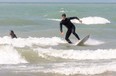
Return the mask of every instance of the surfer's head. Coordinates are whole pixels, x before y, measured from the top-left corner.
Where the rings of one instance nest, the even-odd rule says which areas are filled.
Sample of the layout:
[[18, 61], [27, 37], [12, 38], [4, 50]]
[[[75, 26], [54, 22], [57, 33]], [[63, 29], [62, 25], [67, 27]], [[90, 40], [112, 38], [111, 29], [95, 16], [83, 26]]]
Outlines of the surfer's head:
[[14, 34], [14, 31], [12, 30], [10, 30], [10, 33]]
[[64, 12], [62, 15], [62, 16], [63, 21], [66, 17], [66, 14]]

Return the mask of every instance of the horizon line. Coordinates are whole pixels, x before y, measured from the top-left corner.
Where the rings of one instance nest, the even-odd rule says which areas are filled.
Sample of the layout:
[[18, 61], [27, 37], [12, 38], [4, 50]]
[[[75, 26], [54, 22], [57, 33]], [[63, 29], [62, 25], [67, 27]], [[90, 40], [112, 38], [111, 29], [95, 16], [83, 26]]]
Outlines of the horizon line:
[[109, 3], [116, 4], [116, 2], [0, 2], [1, 3], [75, 3], [73, 4], [81, 3], [79, 4], [83, 3], [82, 4], [87, 3], [90, 4], [88, 3], [93, 4], [91, 3], [102, 4], [100, 3], [108, 4]]

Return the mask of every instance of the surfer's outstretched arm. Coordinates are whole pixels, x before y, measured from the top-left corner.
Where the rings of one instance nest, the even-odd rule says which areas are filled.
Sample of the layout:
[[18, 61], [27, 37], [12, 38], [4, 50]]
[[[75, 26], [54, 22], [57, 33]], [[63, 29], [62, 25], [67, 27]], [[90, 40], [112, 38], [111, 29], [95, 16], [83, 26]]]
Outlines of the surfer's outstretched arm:
[[75, 19], [76, 19], [81, 23], [83, 22], [77, 17], [69, 17], [70, 20]]
[[77, 17], [69, 17], [70, 20], [75, 19], [79, 20], [79, 18]]

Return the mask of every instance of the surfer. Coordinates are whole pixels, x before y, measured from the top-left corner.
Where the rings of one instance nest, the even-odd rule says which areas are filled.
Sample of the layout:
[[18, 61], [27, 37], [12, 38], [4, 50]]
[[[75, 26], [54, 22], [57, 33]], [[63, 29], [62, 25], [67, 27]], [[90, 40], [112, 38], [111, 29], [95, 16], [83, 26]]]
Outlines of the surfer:
[[13, 30], [11, 30], [10, 33], [11, 38], [17, 38], [17, 37]]
[[60, 23], [60, 31], [62, 35], [64, 34], [62, 29], [62, 25], [63, 25], [68, 29], [66, 33], [65, 39], [68, 43], [72, 44], [72, 43], [69, 38], [71, 34], [72, 32], [75, 37], [79, 40], [80, 40], [80, 39], [78, 35], [75, 31], [76, 29], [74, 25], [71, 21], [72, 19], [76, 19], [79, 20], [80, 24], [81, 23], [83, 22], [77, 17], [66, 17], [66, 16], [65, 12], [63, 15], [62, 13], [62, 19]]

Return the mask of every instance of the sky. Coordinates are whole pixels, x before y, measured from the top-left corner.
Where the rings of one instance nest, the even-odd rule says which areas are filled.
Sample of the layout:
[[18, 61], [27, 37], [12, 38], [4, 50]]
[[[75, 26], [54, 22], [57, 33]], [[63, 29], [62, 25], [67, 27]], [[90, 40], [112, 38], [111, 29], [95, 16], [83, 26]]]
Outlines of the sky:
[[116, 4], [116, 0], [0, 0], [0, 2], [107, 2], [105, 3], [109, 2], [111, 3], [115, 2]]

